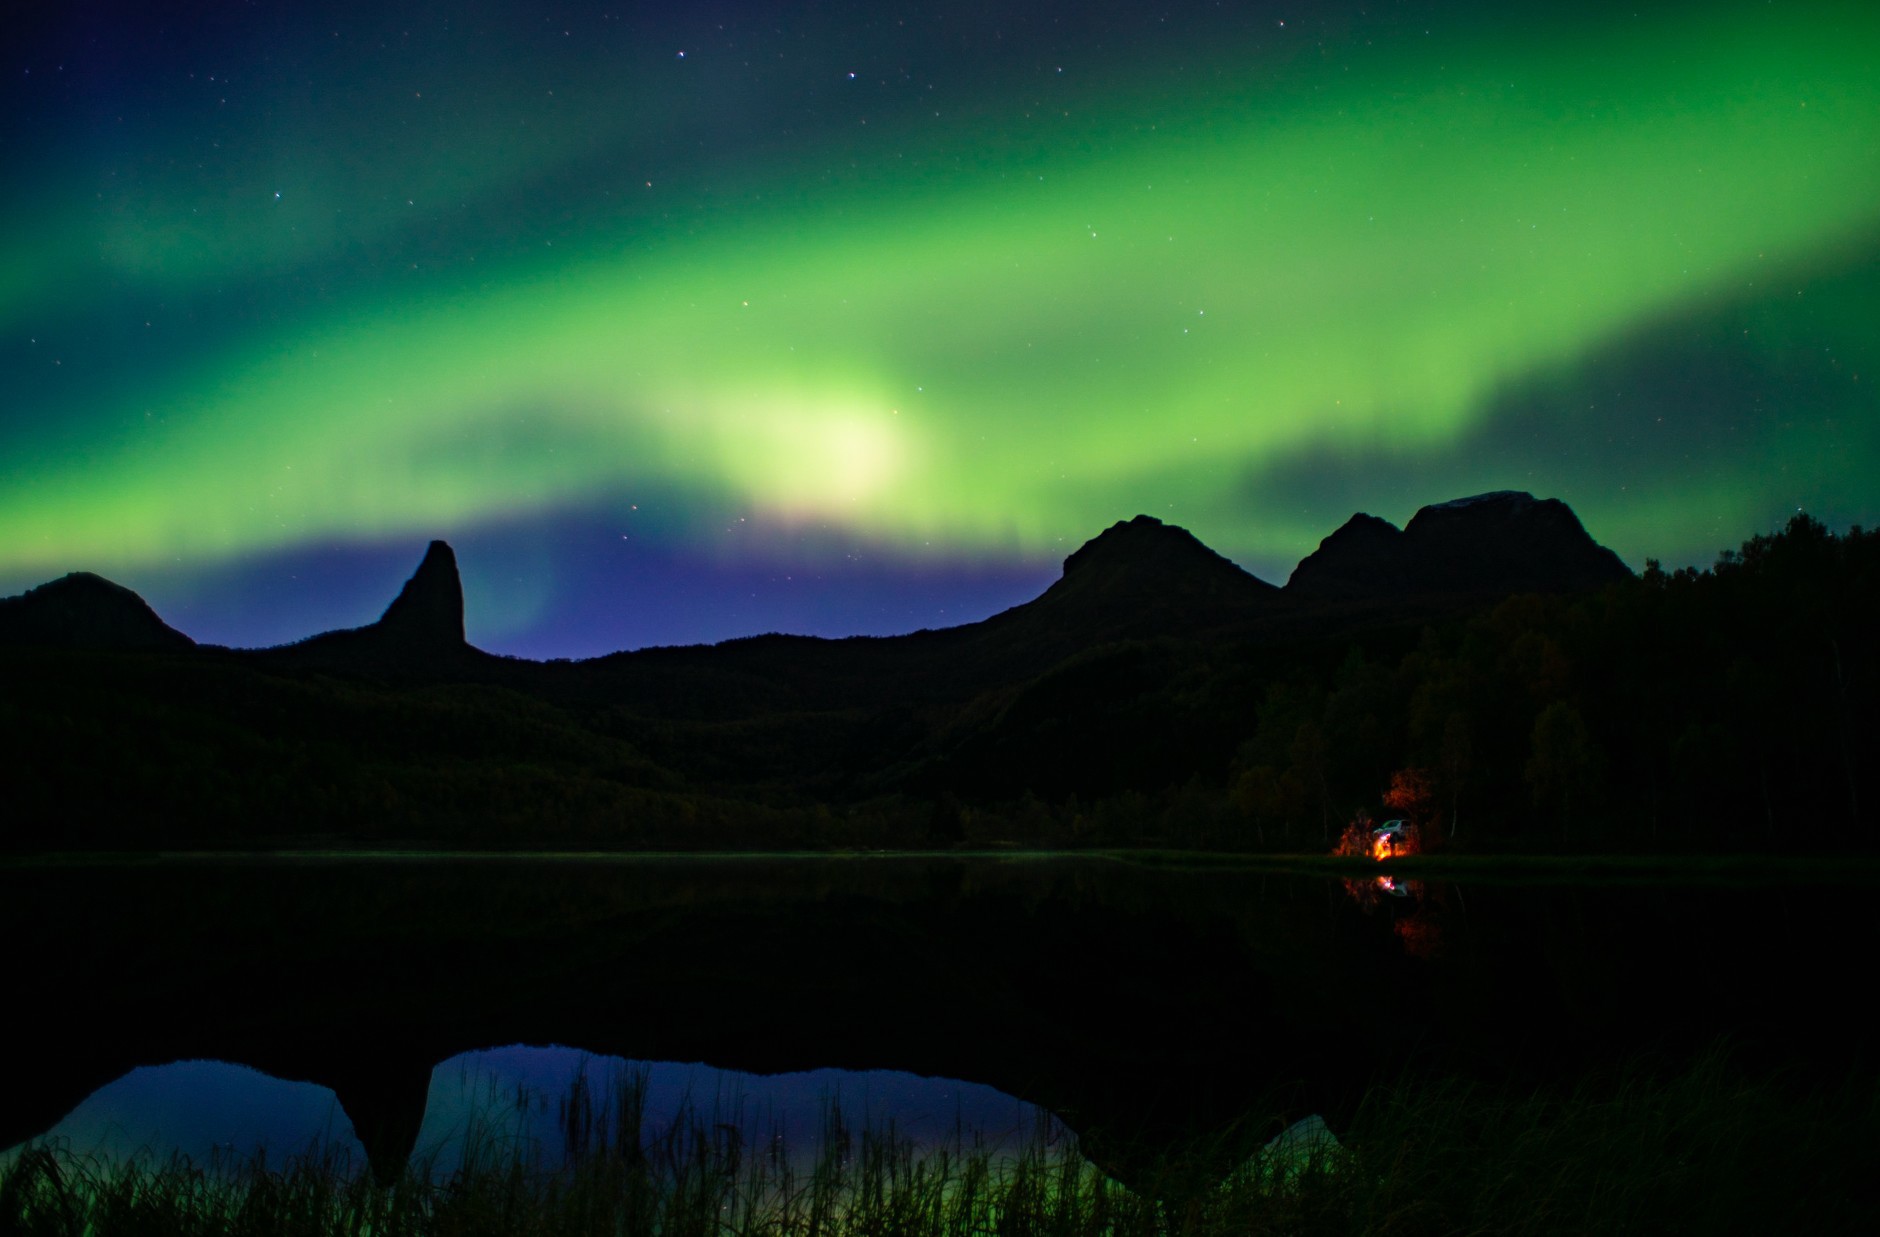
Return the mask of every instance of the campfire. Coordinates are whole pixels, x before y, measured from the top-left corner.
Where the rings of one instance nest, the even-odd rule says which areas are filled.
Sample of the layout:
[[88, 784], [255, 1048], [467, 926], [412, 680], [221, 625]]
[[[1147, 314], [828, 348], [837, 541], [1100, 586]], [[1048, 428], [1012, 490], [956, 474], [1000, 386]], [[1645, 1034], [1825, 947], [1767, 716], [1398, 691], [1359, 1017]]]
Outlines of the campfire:
[[1339, 855], [1364, 855], [1380, 862], [1418, 853], [1419, 849], [1416, 827], [1405, 819], [1393, 819], [1375, 827], [1354, 823], [1346, 828], [1335, 851]]
[[1380, 861], [1416, 853], [1419, 848], [1415, 824], [1403, 819], [1392, 819], [1372, 830], [1370, 841], [1370, 852], [1373, 858]]

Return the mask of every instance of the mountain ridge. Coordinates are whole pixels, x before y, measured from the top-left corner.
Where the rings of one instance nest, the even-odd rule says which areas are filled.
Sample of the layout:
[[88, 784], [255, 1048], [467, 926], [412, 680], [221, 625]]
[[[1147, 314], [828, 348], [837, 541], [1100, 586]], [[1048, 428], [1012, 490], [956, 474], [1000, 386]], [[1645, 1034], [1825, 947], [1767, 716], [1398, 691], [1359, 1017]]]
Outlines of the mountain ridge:
[[1296, 566], [1285, 591], [1297, 597], [1327, 600], [1381, 599], [1394, 591], [1479, 597], [1500, 593], [1576, 591], [1631, 577], [1631, 572], [1613, 552], [1593, 541], [1569, 506], [1557, 499], [1537, 499], [1525, 491], [1494, 491], [1423, 506], [1402, 529], [1367, 513], [1357, 513]]
[[[1402, 530], [1379, 517], [1357, 512], [1300, 562], [1283, 588], [1260, 579], [1210, 548], [1186, 529], [1144, 514], [1111, 525], [1064, 558], [1060, 577], [1039, 596], [979, 622], [876, 640], [988, 639], [1050, 655], [1120, 639], [1184, 636], [1301, 618], [1311, 605], [1337, 602], [1344, 610], [1387, 605], [1408, 595], [1429, 599], [1588, 588], [1632, 575], [1614, 553], [1594, 542], [1566, 503], [1517, 491], [1496, 491], [1421, 507]], [[486, 661], [525, 662], [476, 650], [465, 638], [463, 590], [453, 549], [436, 539], [378, 621], [361, 627], [322, 632], [279, 647], [236, 651], [281, 664], [339, 670], [438, 673], [468, 670]], [[0, 643], [180, 650], [197, 647], [188, 636], [167, 626], [135, 591], [81, 571], [0, 602]], [[696, 649], [752, 648], [827, 638], [750, 636]], [[569, 664], [592, 665], [651, 652], [643, 648], [602, 655]]]
[[[754, 637], [716, 645], [644, 649], [581, 662], [538, 662], [487, 655], [460, 639], [453, 555], [436, 546], [377, 623], [268, 651], [177, 645], [178, 633], [154, 653], [21, 646], [21, 613], [44, 625], [44, 600], [0, 607], [0, 746], [13, 753], [13, 827], [0, 830], [0, 850], [385, 847], [605, 850], [1143, 844], [1266, 850], [1328, 847], [1340, 821], [1423, 787], [1423, 806], [1487, 842], [1542, 838], [1579, 845], [1619, 831], [1640, 845], [1731, 838], [1780, 845], [1872, 814], [1859, 780], [1874, 725], [1846, 703], [1871, 694], [1880, 533], [1837, 536], [1801, 515], [1704, 571], [1650, 572], [1592, 594], [1523, 594], [1519, 605], [1372, 575], [1353, 596], [1328, 600], [1254, 580], [1178, 530], [1144, 518], [1105, 531], [1039, 599], [975, 624], [892, 637]], [[1518, 533], [1539, 503], [1505, 494], [1434, 511], [1417, 527], [1455, 517]], [[1364, 517], [1333, 538], [1327, 562], [1367, 545], [1401, 568], [1404, 530]], [[80, 580], [127, 611], [145, 612], [128, 592]], [[1535, 562], [1477, 560], [1532, 581]], [[1604, 556], [1582, 533], [1575, 552]]]
[[166, 624], [140, 595], [128, 588], [90, 572], [76, 571], [8, 598], [0, 598], [0, 644], [35, 645], [74, 648], [160, 651], [196, 648], [196, 641]]
[[432, 540], [418, 566], [377, 621], [364, 626], [321, 633], [286, 645], [248, 652], [269, 661], [298, 667], [400, 674], [416, 673], [443, 674], [464, 670], [491, 656], [469, 645], [465, 635], [463, 590], [454, 552], [443, 540]]

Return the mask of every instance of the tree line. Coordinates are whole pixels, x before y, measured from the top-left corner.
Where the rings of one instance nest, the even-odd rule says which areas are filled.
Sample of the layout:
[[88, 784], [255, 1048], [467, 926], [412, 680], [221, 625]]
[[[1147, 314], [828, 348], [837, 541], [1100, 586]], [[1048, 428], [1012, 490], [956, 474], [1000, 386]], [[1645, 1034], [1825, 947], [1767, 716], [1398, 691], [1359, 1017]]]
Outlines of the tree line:
[[821, 708], [766, 702], [780, 689], [754, 677], [752, 707], [737, 716], [693, 718], [544, 696], [501, 684], [401, 682], [267, 671], [207, 654], [4, 653], [0, 744], [9, 761], [9, 820], [0, 847], [17, 850], [338, 843], [623, 849], [989, 846], [1170, 846], [1289, 852], [1330, 850], [1354, 820], [1409, 816], [1428, 845], [1470, 850], [1865, 850], [1879, 845], [1876, 718], [1880, 532], [1835, 533], [1800, 514], [1701, 570], [1648, 566], [1641, 576], [1581, 595], [1523, 595], [1435, 621], [1378, 625], [1301, 640], [1132, 641], [1089, 649], [1036, 677], [963, 698], [943, 693]]
[[1375, 631], [1277, 660], [1264, 650], [1239, 663], [1212, 653], [1216, 677], [1232, 686], [1199, 702], [1195, 716], [1232, 740], [1232, 755], [1217, 768], [1171, 760], [1164, 785], [1039, 803], [1024, 795], [1007, 807], [1062, 841], [1171, 843], [1243, 850], [1329, 850], [1354, 819], [1409, 816], [1430, 845], [1469, 849], [1758, 850], [1868, 850], [1880, 839], [1868, 770], [1880, 767], [1874, 713], [1880, 580], [1880, 534], [1856, 528], [1839, 537], [1805, 514], [1722, 555], [1710, 568], [1667, 571], [1652, 561], [1640, 577], [1583, 595], [1520, 595], [1478, 613], [1410, 630]]

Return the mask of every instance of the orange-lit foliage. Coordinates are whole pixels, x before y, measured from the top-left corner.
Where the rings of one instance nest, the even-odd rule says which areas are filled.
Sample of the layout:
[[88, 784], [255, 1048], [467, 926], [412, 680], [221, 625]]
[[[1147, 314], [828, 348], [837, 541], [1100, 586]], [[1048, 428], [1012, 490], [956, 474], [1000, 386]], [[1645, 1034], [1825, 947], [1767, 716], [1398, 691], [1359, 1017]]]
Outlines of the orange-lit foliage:
[[1447, 903], [1440, 889], [1418, 880], [1381, 874], [1374, 876], [1343, 879], [1341, 883], [1346, 894], [1367, 914], [1386, 912], [1390, 915], [1392, 931], [1399, 939], [1406, 954], [1410, 957], [1427, 960], [1442, 953], [1445, 935], [1442, 921]]
[[1375, 835], [1375, 822], [1362, 818], [1347, 825], [1342, 832], [1334, 848], [1333, 855], [1351, 857], [1369, 857], [1380, 861], [1417, 853], [1421, 850], [1418, 828], [1413, 821], [1407, 821], [1404, 832], [1379, 836]]
[[1371, 878], [1357, 879], [1346, 878], [1341, 881], [1345, 893], [1364, 910], [1370, 911], [1375, 909], [1380, 899], [1380, 892]]
[[1371, 824], [1368, 820], [1358, 820], [1350, 823], [1345, 826], [1333, 851], [1333, 855], [1349, 857], [1368, 856], [1372, 855]]
[[1417, 767], [1409, 767], [1395, 771], [1383, 800], [1386, 806], [1420, 823], [1432, 814], [1436, 803], [1435, 780], [1431, 770]]

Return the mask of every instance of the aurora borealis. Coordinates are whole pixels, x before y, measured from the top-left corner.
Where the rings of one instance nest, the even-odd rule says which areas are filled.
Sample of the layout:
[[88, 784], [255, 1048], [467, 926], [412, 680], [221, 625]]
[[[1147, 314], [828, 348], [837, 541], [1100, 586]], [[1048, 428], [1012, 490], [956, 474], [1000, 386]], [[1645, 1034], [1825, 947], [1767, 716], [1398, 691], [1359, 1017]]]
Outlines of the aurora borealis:
[[890, 632], [967, 620], [1034, 595], [1078, 542], [1141, 510], [1173, 520], [1273, 582], [1355, 509], [1403, 522], [1420, 503], [1502, 487], [1562, 498], [1627, 561], [1698, 562], [1803, 508], [1834, 525], [1880, 521], [1880, 420], [1873, 395], [1880, 312], [1880, 12], [1870, 4], [1620, 6], [931, 4], [536, 5], [386, 2], [293, 17], [230, 6], [79, 4], [27, 21], [8, 45], [8, 176], [0, 204], [0, 592], [88, 568], [135, 588], [198, 639], [266, 644], [374, 618], [434, 535], [452, 540], [465, 570], [471, 640], [493, 650], [560, 656], [769, 630]]

